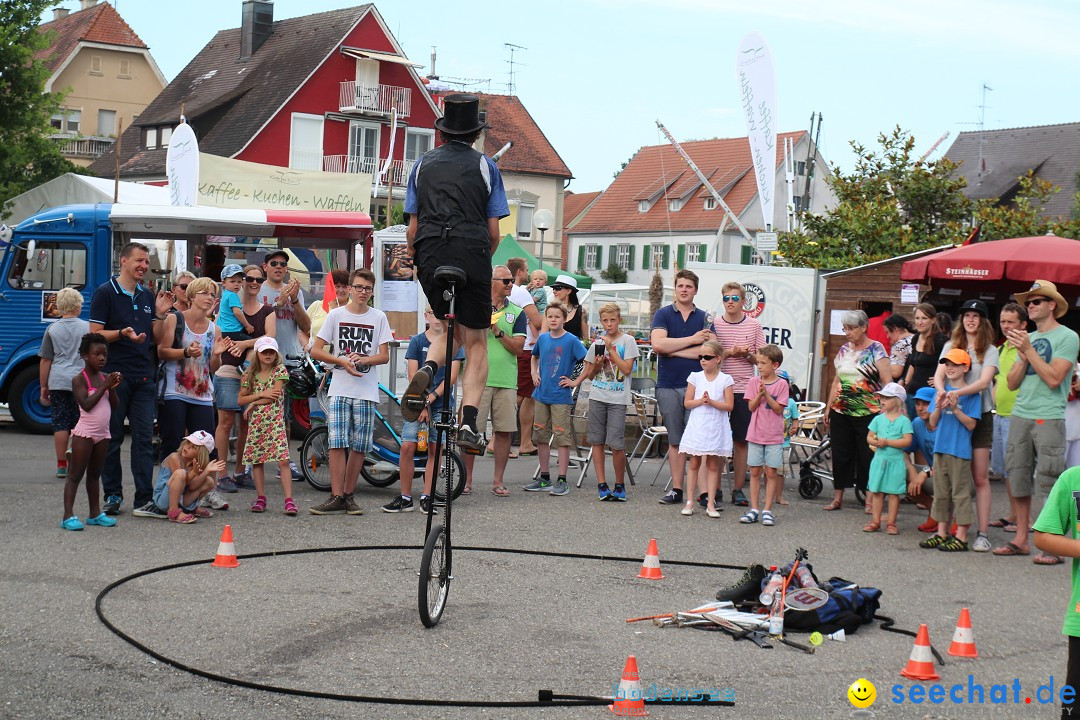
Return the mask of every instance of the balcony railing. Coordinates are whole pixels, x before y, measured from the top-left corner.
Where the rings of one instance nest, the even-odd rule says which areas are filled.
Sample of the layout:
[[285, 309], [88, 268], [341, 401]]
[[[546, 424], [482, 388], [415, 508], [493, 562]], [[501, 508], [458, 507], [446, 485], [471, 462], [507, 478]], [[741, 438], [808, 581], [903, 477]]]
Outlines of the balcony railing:
[[[351, 155], [328, 155], [322, 157], [322, 169], [327, 172], [350, 173], [366, 173], [374, 175], [385, 165], [385, 158], [375, 159], [377, 158]], [[414, 161], [393, 160], [386, 175], [382, 180], [380, 184], [388, 184], [392, 182], [395, 186], [401, 186], [405, 184], [411, 171]]]
[[383, 85], [365, 86], [354, 81], [340, 82], [339, 99], [339, 108], [341, 112], [358, 112], [389, 115], [396, 107], [399, 118], [409, 117], [411, 110], [411, 88]]
[[60, 145], [62, 155], [69, 157], [87, 158], [96, 159], [108, 151], [114, 145], [114, 138], [74, 138], [63, 135], [53, 135], [50, 140]]

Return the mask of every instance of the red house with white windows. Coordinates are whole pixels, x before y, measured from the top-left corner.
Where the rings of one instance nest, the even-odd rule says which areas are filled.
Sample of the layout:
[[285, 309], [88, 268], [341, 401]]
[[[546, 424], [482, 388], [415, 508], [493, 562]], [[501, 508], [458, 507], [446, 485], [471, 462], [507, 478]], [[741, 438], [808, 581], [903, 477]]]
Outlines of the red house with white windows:
[[[246, 161], [305, 170], [375, 173], [391, 160], [378, 197], [372, 200], [371, 215], [378, 218], [386, 212], [386, 185], [394, 186], [394, 197], [400, 202], [411, 164], [435, 144], [434, 122], [441, 114], [416, 70], [421, 65], [408, 60], [373, 4], [273, 21], [273, 3], [268, 0], [241, 0], [241, 27], [218, 32], [123, 134], [120, 146], [120, 178], [139, 181], [164, 181], [166, 148], [182, 111], [198, 136], [201, 152]], [[112, 176], [116, 166], [115, 150], [99, 158], [90, 169], [101, 176]]]

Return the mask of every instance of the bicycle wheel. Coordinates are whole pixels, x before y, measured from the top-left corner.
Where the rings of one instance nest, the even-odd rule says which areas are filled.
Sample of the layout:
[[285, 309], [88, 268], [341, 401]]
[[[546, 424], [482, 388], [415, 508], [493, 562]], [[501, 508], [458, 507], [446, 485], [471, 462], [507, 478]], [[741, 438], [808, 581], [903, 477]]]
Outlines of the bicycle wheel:
[[[452, 463], [452, 471], [453, 475], [452, 482], [453, 491], [452, 495], [455, 500], [461, 496], [465, 487], [466, 475], [464, 463], [459, 454], [455, 451], [451, 451]], [[445, 503], [445, 494], [438, 490], [446, 487], [446, 480], [441, 470], [442, 464], [442, 460], [440, 457], [440, 473], [434, 484], [433, 493], [436, 503]]]
[[423, 552], [419, 576], [418, 607], [421, 621], [426, 628], [433, 628], [438, 624], [445, 607], [448, 594], [450, 577], [451, 549], [447, 541], [444, 527], [439, 525], [432, 528], [427, 538]]
[[317, 425], [306, 436], [301, 446], [301, 467], [305, 479], [314, 489], [325, 492], [331, 490], [328, 437], [328, 429], [326, 425]]
[[361, 469], [361, 474], [366, 482], [377, 487], [387, 487], [398, 481], [400, 473], [398, 468], [393, 464], [379, 458], [373, 454], [370, 454], [365, 457], [365, 462]]

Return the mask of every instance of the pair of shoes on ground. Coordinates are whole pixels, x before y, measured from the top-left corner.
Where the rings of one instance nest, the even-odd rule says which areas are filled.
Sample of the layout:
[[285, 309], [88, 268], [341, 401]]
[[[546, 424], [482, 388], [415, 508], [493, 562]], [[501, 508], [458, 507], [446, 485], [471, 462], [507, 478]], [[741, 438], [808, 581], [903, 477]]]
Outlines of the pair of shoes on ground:
[[309, 512], [318, 515], [341, 514], [358, 515], [362, 515], [364, 511], [356, 501], [352, 494], [344, 495], [332, 495], [324, 502], [315, 506], [309, 507]]
[[616, 483], [613, 490], [605, 483], [600, 483], [598, 486], [598, 499], [602, 501], [617, 501], [621, 502], [625, 501], [627, 497], [624, 483]]
[[[409, 498], [400, 495], [391, 502], [381, 508], [383, 512], [392, 513], [399, 513], [412, 512], [414, 509], [414, 503], [411, 497]], [[433, 498], [429, 495], [421, 495], [416, 503], [424, 514], [437, 514], [437, 510], [433, 508]]]
[[752, 524], [757, 522], [760, 517], [763, 526], [775, 526], [775, 516], [771, 511], [765, 510], [760, 512], [756, 509], [752, 509], [740, 517], [740, 523], [745, 524]]
[[[878, 532], [881, 528], [882, 522], [873, 520], [864, 525], [863, 532], [869, 533]], [[899, 531], [896, 524], [886, 522], [886, 531], [888, 535], [898, 535]]]
[[86, 525], [90, 525], [104, 527], [113, 527], [117, 524], [116, 520], [102, 512], [97, 516], [88, 518], [85, 524], [76, 516], [71, 516], [62, 521], [60, 525], [63, 529], [71, 531], [82, 531]]
[[925, 549], [937, 549], [944, 552], [965, 552], [970, 549], [969, 544], [965, 541], [953, 535], [945, 537], [935, 534], [925, 539], [919, 543], [919, 547]]
[[551, 495], [558, 496], [568, 495], [569, 491], [567, 480], [558, 480], [553, 481], [539, 477], [531, 483], [525, 486], [523, 490], [529, 492], [547, 492]]

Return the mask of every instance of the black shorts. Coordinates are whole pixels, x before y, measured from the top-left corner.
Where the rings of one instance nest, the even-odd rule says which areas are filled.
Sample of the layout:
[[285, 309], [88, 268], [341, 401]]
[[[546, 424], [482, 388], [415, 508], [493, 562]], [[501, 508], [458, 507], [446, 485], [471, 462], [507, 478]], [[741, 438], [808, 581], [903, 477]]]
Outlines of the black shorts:
[[418, 278], [435, 316], [444, 320], [449, 309], [449, 302], [443, 298], [444, 284], [436, 281], [435, 272], [440, 266], [447, 265], [456, 267], [464, 271], [467, 278], [465, 287], [458, 287], [455, 310], [457, 322], [467, 328], [488, 329], [491, 325], [491, 287], [492, 269], [489, 242], [433, 239], [416, 248], [416, 265]]
[[70, 431], [76, 426], [80, 417], [80, 410], [73, 392], [61, 390], [49, 390], [49, 397], [51, 408], [51, 421], [53, 433]]
[[747, 433], [751, 418], [751, 413], [747, 401], [742, 393], [734, 393], [734, 406], [730, 416], [730, 423], [733, 440], [737, 442], [745, 442]]

